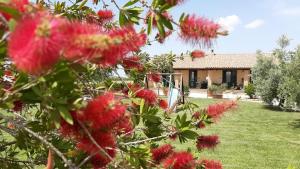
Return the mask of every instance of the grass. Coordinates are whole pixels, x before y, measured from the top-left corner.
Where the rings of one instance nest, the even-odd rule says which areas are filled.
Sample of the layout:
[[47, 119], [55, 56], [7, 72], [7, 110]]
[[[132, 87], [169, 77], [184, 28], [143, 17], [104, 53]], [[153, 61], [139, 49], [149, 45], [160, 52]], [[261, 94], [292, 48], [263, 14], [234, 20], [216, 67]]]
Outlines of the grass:
[[[300, 113], [290, 112], [283, 112], [269, 109], [259, 103], [239, 102], [239, 106], [236, 110], [226, 113], [225, 115], [218, 123], [208, 127], [201, 132], [204, 134], [218, 134], [221, 142], [214, 150], [206, 150], [202, 152], [197, 152], [196, 154], [201, 157], [205, 157], [220, 160], [223, 164], [224, 169], [286, 169], [289, 164], [291, 164], [297, 168], [295, 169], [300, 169]], [[191, 100], [201, 106], [205, 106], [209, 104], [217, 101], [218, 100], [197, 99]], [[179, 149], [185, 149], [188, 147], [195, 147], [195, 143], [180, 144], [176, 142], [175, 146]], [[192, 152], [196, 152], [196, 148], [194, 148]]]

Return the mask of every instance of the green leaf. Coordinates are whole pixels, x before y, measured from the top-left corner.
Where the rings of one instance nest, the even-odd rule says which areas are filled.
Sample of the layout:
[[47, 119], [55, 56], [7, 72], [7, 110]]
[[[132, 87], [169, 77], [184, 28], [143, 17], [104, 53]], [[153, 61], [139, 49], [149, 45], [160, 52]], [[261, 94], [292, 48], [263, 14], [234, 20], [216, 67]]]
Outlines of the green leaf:
[[129, 22], [126, 16], [123, 11], [120, 11], [119, 16], [119, 22], [120, 26], [124, 26], [125, 25]]
[[72, 125], [73, 125], [73, 119], [70, 113], [66, 107], [62, 106], [59, 106], [57, 107], [59, 111], [62, 118], [68, 123]]
[[166, 19], [164, 16], [161, 16], [160, 19], [161, 21], [168, 29], [173, 30], [173, 26], [170, 20]]
[[127, 7], [132, 5], [138, 2], [140, 0], [130, 0], [130, 1], [126, 3], [123, 7]]
[[138, 18], [134, 16], [130, 16], [129, 19], [131, 22], [138, 24], [139, 23], [139, 19]]
[[89, 0], [85, 0], [79, 5], [78, 9], [79, 9], [83, 8], [88, 1]]
[[10, 19], [8, 22], [8, 27], [11, 33], [12, 32], [13, 32], [17, 23], [15, 19]]
[[158, 30], [161, 37], [165, 37], [165, 30], [163, 25], [160, 19], [159, 18], [158, 20], [156, 16], [157, 25]]
[[180, 134], [186, 138], [191, 139], [195, 139], [199, 136], [198, 133], [195, 132], [191, 130], [186, 130], [180, 133]]
[[133, 7], [135, 8], [130, 8], [125, 10], [131, 13], [138, 14], [142, 12], [143, 10], [143, 8], [139, 7]]
[[185, 17], [185, 13], [182, 13], [179, 20], [179, 23], [181, 23]]
[[163, 5], [160, 9], [161, 12], [162, 10], [162, 12], [167, 10], [173, 7], [174, 6], [172, 6], [167, 3]]
[[153, 27], [152, 23], [153, 25], [153, 19], [154, 17], [152, 13], [148, 18], [147, 21], [147, 25], [148, 23], [147, 28], [147, 34], [150, 35], [152, 31], [152, 25]]
[[144, 110], [145, 100], [143, 99], [141, 99], [140, 104], [140, 114], [142, 114]]
[[16, 18], [16, 19], [20, 17], [21, 16], [18, 10], [11, 7], [5, 4], [0, 4], [0, 11], [1, 11], [10, 15], [14, 18]]

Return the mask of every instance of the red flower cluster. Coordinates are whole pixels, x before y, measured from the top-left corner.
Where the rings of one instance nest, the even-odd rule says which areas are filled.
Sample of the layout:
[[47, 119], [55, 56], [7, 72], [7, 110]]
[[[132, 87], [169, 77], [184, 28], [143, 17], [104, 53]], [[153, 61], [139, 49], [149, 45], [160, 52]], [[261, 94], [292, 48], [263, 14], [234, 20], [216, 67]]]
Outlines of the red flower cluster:
[[46, 13], [39, 13], [33, 16], [28, 15], [19, 21], [15, 29], [12, 33], [9, 40], [8, 45], [8, 53], [11, 58], [14, 62], [17, 68], [27, 73], [34, 74], [39, 74], [53, 66], [58, 60], [60, 56], [60, 51], [65, 43], [65, 38], [60, 31], [66, 20], [56, 18]]
[[89, 102], [83, 113], [78, 115], [79, 119], [84, 122], [88, 122], [91, 127], [95, 129], [108, 129], [112, 128], [121, 117], [123, 117], [126, 110], [126, 107], [122, 105], [115, 102], [115, 99], [113, 94], [111, 93], [107, 93], [107, 94], [100, 96]]
[[210, 148], [208, 149], [214, 148], [218, 143], [219, 145], [219, 137], [216, 135], [212, 135], [210, 136], [199, 136], [197, 140], [197, 145], [196, 145], [198, 150], [202, 150], [206, 148]]
[[174, 153], [166, 159], [164, 161], [164, 168], [169, 169], [194, 169], [195, 167], [195, 162], [193, 157], [191, 153], [187, 152], [178, 152]]
[[223, 168], [221, 162], [217, 161], [204, 159], [205, 160], [201, 160], [199, 164], [204, 167], [206, 168], [204, 169], [221, 169]]
[[[89, 102], [86, 108], [80, 111], [76, 112], [74, 111], [70, 112], [73, 118], [74, 125], [71, 125], [62, 119], [61, 123], [60, 132], [65, 137], [74, 139], [77, 143], [76, 147], [86, 153], [91, 154], [99, 153], [94, 156], [91, 160], [91, 164], [96, 168], [100, 168], [106, 166], [116, 154], [116, 142], [114, 133], [118, 134], [122, 134], [125, 132], [129, 132], [133, 129], [130, 117], [125, 115], [126, 107], [116, 102], [112, 93], [106, 93]], [[93, 143], [83, 129], [80, 123], [86, 126], [87, 130], [89, 131], [96, 142], [107, 154], [102, 154], [104, 152], [99, 152], [99, 148]], [[111, 158], [107, 157], [108, 154]]]
[[204, 45], [205, 46], [210, 47], [212, 43], [211, 41], [217, 37], [217, 33], [220, 27], [218, 24], [205, 18], [193, 16], [187, 16], [180, 24], [181, 33], [181, 37], [185, 40], [189, 42], [196, 43], [200, 43]]
[[157, 83], [161, 81], [161, 75], [155, 72], [151, 72], [150, 74], [148, 74], [149, 81], [150, 80], [154, 82]]
[[76, 147], [81, 150], [89, 154], [97, 154], [93, 156], [91, 160], [91, 164], [96, 168], [101, 168], [105, 166], [110, 162], [110, 158], [114, 158], [116, 154], [116, 149], [115, 151], [116, 146], [116, 142], [114, 137], [111, 133], [105, 132], [100, 132], [98, 131], [91, 134], [94, 139], [97, 143], [106, 153], [105, 155], [87, 136], [81, 138], [77, 144]]
[[151, 150], [152, 155], [152, 159], [155, 163], [159, 163], [163, 161], [165, 159], [171, 154], [173, 153], [173, 148], [170, 144], [166, 144], [164, 145], [163, 145], [159, 147], [155, 148]]
[[145, 89], [141, 89], [143, 90], [138, 90], [136, 93], [136, 97], [141, 98], [145, 100], [145, 104], [146, 103], [150, 105], [155, 105], [157, 101], [157, 95], [151, 90]]
[[[29, 0], [10, 0], [8, 4], [7, 5], [12, 8], [18, 10], [18, 11], [23, 13], [24, 12], [25, 12], [26, 5], [29, 5]], [[5, 18], [6, 20], [10, 20], [12, 16], [10, 14], [2, 12], [0, 12], [0, 14], [2, 14]]]
[[129, 116], [127, 115], [126, 115], [118, 121], [116, 125], [116, 128], [115, 129], [118, 135], [125, 134], [127, 137], [127, 135], [131, 135], [133, 133], [131, 133], [133, 129], [133, 125], [131, 120]]
[[159, 106], [163, 109], [167, 109], [168, 107], [168, 102], [167, 104], [166, 100], [160, 99], [159, 102]]
[[125, 57], [123, 60], [123, 64], [122, 64], [125, 69], [135, 69], [139, 71], [143, 71], [144, 70], [143, 66], [140, 62], [140, 58], [137, 56], [133, 56], [129, 57]]
[[201, 58], [205, 56], [205, 52], [204, 52], [200, 50], [194, 50], [191, 54], [192, 58]]
[[99, 19], [100, 17], [101, 22], [104, 22], [109, 21], [113, 19], [113, 12], [110, 10], [100, 10], [97, 12]]
[[73, 61], [87, 61], [104, 66], [112, 66], [125, 57], [129, 52], [137, 50], [146, 43], [146, 35], [143, 33], [136, 33], [133, 27], [127, 27], [105, 31], [99, 25], [76, 22], [71, 22], [61, 18], [55, 17], [45, 12], [40, 12], [33, 15], [25, 15], [18, 23], [14, 32], [12, 32], [8, 45], [8, 51], [9, 55], [15, 63], [17, 68], [27, 73], [34, 74], [39, 74], [51, 68], [60, 58], [62, 53], [65, 59]]
[[236, 106], [237, 105], [236, 101], [226, 101], [218, 104], [210, 105], [207, 107], [207, 111], [206, 111], [209, 118], [214, 118], [212, 119], [217, 120], [220, 116], [224, 114], [224, 112]]

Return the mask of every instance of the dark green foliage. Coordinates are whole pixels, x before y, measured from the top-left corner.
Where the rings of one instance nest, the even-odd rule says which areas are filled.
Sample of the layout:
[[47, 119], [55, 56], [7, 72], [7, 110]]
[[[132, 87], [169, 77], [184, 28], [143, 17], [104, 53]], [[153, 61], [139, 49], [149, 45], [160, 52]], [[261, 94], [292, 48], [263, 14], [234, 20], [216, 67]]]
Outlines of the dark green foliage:
[[247, 86], [246, 85], [244, 90], [247, 95], [251, 98], [253, 98], [255, 94], [255, 88], [253, 84], [251, 83], [249, 84]]

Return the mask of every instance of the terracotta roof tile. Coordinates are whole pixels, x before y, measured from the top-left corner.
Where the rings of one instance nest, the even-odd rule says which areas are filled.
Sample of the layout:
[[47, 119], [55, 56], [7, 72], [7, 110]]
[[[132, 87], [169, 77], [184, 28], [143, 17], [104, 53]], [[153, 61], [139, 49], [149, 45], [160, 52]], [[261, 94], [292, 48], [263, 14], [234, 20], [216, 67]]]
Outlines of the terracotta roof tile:
[[241, 68], [248, 69], [253, 67], [256, 63], [256, 57], [257, 55], [255, 53], [253, 54], [210, 54], [202, 58], [197, 58], [193, 59], [189, 56], [184, 56], [183, 60], [180, 59], [176, 59], [176, 60], [173, 67], [175, 69], [208, 69], [217, 68], [215, 69], [222, 68]]

